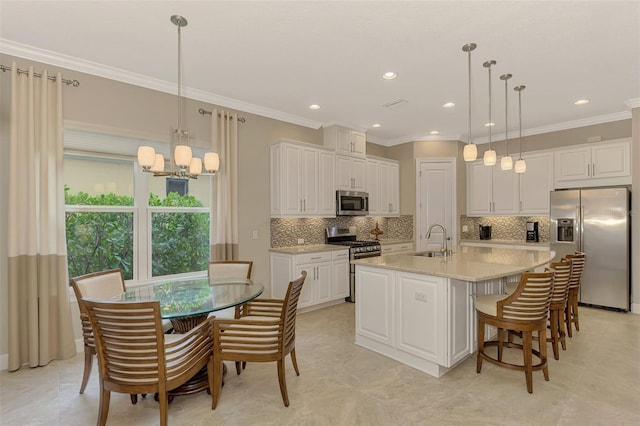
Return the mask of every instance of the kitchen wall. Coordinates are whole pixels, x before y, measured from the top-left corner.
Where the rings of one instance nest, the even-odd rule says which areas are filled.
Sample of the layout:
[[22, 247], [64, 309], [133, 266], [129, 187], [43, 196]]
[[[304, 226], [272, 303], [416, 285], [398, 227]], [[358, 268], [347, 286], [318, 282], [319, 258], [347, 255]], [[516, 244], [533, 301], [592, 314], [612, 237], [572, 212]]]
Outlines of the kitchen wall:
[[357, 240], [372, 240], [374, 236], [369, 232], [377, 226], [383, 231], [379, 238], [384, 239], [413, 240], [413, 215], [404, 215], [399, 217], [347, 217], [325, 218], [271, 218], [271, 247], [286, 247], [299, 245], [297, 239], [303, 238], [306, 245], [325, 244], [325, 227], [335, 226], [342, 228], [356, 227]]
[[[479, 225], [492, 225], [492, 231], [491, 240], [526, 240], [526, 222], [531, 221], [538, 221], [539, 242], [549, 242], [550, 237], [549, 224], [549, 216], [543, 216], [528, 217], [520, 216], [510, 216], [500, 217], [496, 216], [486, 217], [469, 217], [465, 215], [460, 215], [460, 239], [479, 240]], [[466, 224], [468, 231], [463, 233], [462, 229]]]

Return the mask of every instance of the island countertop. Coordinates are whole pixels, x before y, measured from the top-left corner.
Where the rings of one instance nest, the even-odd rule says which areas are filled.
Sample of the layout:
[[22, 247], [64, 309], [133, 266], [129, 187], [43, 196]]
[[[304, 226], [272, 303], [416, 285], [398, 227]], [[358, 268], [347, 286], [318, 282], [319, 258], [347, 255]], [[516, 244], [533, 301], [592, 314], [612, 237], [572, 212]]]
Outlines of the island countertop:
[[507, 249], [492, 247], [454, 247], [452, 255], [446, 258], [417, 256], [413, 253], [391, 254], [352, 261], [353, 264], [434, 276], [456, 279], [466, 281], [476, 282], [518, 274], [546, 264], [553, 260], [555, 256], [554, 252], [521, 249]]

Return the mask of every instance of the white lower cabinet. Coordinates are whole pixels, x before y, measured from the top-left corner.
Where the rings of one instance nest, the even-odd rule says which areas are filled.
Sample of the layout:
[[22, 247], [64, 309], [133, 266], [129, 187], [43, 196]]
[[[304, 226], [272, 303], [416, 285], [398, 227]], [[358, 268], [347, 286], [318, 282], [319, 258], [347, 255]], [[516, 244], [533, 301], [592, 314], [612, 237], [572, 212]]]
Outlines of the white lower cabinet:
[[289, 282], [300, 276], [303, 270], [307, 272], [307, 277], [303, 286], [298, 303], [298, 308], [320, 307], [334, 303], [343, 302], [345, 297], [349, 295], [349, 270], [348, 249], [342, 250], [297, 254], [271, 253], [270, 259], [271, 269], [271, 297], [281, 299], [285, 297]]
[[[436, 377], [440, 377], [452, 367], [477, 350], [477, 318], [474, 305], [475, 295], [500, 293], [502, 288], [502, 278], [477, 283], [432, 276], [356, 265], [356, 292], [358, 299], [356, 306], [356, 344], [390, 357]], [[488, 327], [485, 334], [489, 339], [496, 334], [496, 330]]]

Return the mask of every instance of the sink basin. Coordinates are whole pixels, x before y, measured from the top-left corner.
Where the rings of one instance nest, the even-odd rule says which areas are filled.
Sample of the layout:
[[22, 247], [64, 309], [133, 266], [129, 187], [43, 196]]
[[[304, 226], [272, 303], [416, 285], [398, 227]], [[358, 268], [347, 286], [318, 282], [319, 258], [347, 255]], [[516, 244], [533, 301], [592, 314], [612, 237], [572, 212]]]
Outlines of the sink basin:
[[432, 251], [419, 252], [415, 253], [414, 256], [427, 257], [443, 257], [450, 256], [454, 253], [453, 252], [452, 250], [447, 250], [449, 251], [445, 252], [438, 250], [430, 250]]

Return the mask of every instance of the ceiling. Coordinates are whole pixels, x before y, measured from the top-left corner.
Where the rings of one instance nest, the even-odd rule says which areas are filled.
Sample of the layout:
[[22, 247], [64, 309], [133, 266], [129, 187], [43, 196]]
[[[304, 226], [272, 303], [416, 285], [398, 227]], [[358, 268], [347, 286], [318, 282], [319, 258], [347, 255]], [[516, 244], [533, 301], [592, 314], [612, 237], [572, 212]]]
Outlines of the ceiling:
[[[527, 86], [522, 93], [522, 134], [526, 135], [630, 118], [630, 105], [636, 106], [640, 98], [640, 1], [596, 1], [389, 1], [260, 1], [256, 2], [180, 1], [0, 1], [0, 52], [173, 93], [177, 82], [177, 31], [169, 16], [180, 13], [190, 24], [182, 29], [183, 95], [202, 101], [316, 128], [330, 124], [340, 124], [367, 131], [369, 141], [388, 146], [414, 140], [455, 139], [468, 140], [468, 89], [467, 56], [460, 48], [471, 41], [479, 45], [472, 55], [472, 139], [480, 144], [488, 140], [489, 102], [488, 73], [481, 63], [492, 58], [498, 62], [492, 69], [492, 116], [494, 141], [503, 138], [507, 111], [510, 138], [518, 134], [517, 84]], [[506, 110], [504, 82], [498, 77], [511, 72]], [[381, 75], [388, 70], [399, 74], [395, 80], [384, 80]], [[382, 105], [401, 99], [408, 101], [391, 108]], [[591, 103], [576, 107], [574, 101], [585, 98]], [[456, 107], [443, 109], [444, 102], [456, 102]], [[308, 109], [311, 104], [321, 105], [319, 110]]]

